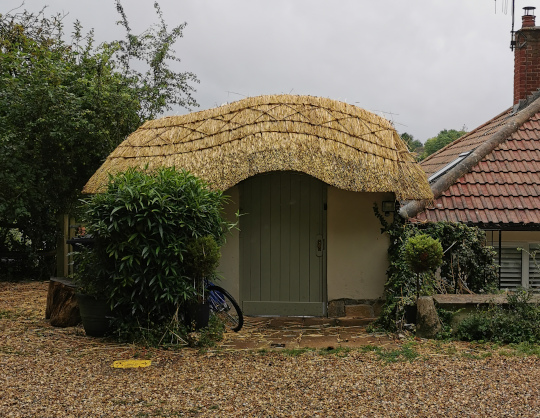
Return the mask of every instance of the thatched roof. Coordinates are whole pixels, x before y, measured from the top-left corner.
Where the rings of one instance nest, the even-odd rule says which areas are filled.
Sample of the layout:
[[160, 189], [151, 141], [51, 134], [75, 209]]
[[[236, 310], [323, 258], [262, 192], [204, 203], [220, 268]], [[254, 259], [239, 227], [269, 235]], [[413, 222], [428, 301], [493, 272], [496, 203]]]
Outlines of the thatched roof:
[[397, 199], [432, 199], [432, 194], [425, 175], [388, 121], [376, 115], [354, 106], [330, 99], [307, 96], [271, 95], [249, 98], [216, 108], [180, 116], [174, 116], [146, 122], [114, 150], [85, 186], [83, 193], [96, 193], [108, 182], [108, 175], [132, 167], [174, 166], [188, 170], [208, 182], [212, 188], [225, 190], [245, 179], [260, 173], [275, 171], [296, 171], [306, 173], [340, 189], [361, 192], [395, 192]]

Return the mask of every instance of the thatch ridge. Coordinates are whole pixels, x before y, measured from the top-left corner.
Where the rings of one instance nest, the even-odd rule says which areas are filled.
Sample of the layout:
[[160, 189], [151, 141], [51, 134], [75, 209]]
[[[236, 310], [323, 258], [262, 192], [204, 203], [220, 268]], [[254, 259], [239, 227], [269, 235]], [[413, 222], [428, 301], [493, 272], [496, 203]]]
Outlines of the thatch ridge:
[[162, 165], [186, 169], [207, 181], [212, 188], [224, 190], [253, 175], [270, 171], [299, 171], [313, 176], [331, 185], [345, 190], [371, 192], [395, 192], [398, 199], [431, 199], [432, 195], [424, 173], [388, 121], [358, 107], [334, 100], [309, 96], [273, 95], [254, 97], [211, 109], [180, 116], [172, 116], [146, 122], [117, 147], [82, 190], [87, 193], [95, 193], [108, 181], [108, 174], [124, 170], [128, 167], [153, 168]]

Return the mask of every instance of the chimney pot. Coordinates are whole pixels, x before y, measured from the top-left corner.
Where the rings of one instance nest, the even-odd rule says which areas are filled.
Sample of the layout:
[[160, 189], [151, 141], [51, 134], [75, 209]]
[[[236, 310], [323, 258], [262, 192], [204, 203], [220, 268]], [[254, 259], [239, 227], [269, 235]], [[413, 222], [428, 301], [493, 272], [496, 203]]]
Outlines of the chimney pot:
[[535, 7], [528, 6], [523, 8], [525, 13], [522, 17], [522, 27], [534, 27], [535, 25], [535, 17], [534, 13]]
[[538, 90], [540, 86], [540, 27], [535, 25], [534, 7], [524, 7], [523, 27], [515, 33], [514, 44], [514, 104], [518, 104], [520, 100], [526, 100], [530, 95]]

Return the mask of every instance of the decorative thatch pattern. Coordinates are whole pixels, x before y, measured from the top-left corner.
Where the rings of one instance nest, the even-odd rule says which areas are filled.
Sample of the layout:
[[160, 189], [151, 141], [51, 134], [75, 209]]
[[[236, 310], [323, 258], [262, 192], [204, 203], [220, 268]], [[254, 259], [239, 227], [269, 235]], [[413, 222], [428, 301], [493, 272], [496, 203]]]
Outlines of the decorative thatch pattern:
[[391, 125], [387, 120], [357, 107], [333, 100], [308, 96], [274, 95], [249, 98], [216, 108], [181, 116], [168, 117], [147, 122], [120, 144], [84, 187], [84, 193], [96, 193], [108, 180], [108, 174], [134, 167], [153, 169], [159, 166], [175, 166], [189, 171], [205, 180], [214, 188], [224, 190], [251, 176], [269, 171], [296, 171], [306, 173], [340, 189], [361, 192], [394, 192], [398, 199], [431, 199], [432, 195], [424, 172], [416, 163]]

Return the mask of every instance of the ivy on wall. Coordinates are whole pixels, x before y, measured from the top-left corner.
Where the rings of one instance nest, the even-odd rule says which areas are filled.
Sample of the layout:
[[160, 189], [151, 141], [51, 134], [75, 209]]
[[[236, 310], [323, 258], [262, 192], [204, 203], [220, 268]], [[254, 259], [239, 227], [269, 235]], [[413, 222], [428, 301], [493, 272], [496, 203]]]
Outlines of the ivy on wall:
[[388, 221], [375, 204], [374, 211], [382, 226], [381, 233], [389, 234], [390, 244], [388, 249], [389, 265], [385, 287], [385, 303], [376, 325], [389, 330], [395, 330], [404, 315], [405, 306], [414, 305], [416, 300], [416, 275], [410, 268], [404, 253], [404, 247], [409, 238], [421, 234], [425, 234], [440, 241], [443, 251], [443, 257], [442, 264], [435, 279], [421, 289], [421, 294], [426, 295], [440, 293], [486, 293], [497, 289], [498, 281], [498, 266], [495, 262], [496, 253], [493, 248], [486, 245], [485, 232], [478, 228], [459, 223], [442, 222], [434, 223], [416, 224], [410, 223], [396, 215], [392, 222]]

